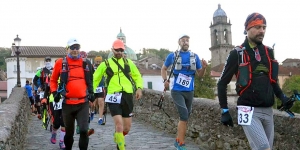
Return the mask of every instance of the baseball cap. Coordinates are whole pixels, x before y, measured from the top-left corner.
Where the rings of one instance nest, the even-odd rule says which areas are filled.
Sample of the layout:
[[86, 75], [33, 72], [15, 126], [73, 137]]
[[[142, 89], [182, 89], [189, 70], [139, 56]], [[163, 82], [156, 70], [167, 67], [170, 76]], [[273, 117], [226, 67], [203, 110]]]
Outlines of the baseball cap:
[[117, 39], [117, 41], [116, 39], [113, 43], [113, 49], [121, 49], [125, 50], [125, 48], [124, 44], [122, 40]]
[[184, 34], [183, 34], [179, 36], [178, 40], [179, 40], [184, 37], [190, 38], [188, 35]]
[[75, 44], [79, 44], [80, 45], [79, 41], [75, 38], [70, 38], [68, 41], [67, 45], [70, 46], [74, 45]]

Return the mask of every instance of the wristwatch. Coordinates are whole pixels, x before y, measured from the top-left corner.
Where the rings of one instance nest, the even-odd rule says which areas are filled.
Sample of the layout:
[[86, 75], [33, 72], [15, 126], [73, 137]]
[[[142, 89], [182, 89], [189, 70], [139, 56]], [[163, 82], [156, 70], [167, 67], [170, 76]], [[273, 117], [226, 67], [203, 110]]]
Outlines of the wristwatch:
[[225, 109], [221, 108], [221, 114], [225, 113], [229, 111], [229, 109]]

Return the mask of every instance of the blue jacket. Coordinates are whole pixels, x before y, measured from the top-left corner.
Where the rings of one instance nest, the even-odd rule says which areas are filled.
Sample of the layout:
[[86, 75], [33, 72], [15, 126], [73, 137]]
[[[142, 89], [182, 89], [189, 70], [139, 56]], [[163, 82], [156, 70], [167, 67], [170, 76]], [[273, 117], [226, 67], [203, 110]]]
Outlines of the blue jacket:
[[25, 86], [26, 91], [28, 95], [28, 97], [32, 97], [33, 96], [32, 92], [32, 88], [31, 85], [27, 84]]

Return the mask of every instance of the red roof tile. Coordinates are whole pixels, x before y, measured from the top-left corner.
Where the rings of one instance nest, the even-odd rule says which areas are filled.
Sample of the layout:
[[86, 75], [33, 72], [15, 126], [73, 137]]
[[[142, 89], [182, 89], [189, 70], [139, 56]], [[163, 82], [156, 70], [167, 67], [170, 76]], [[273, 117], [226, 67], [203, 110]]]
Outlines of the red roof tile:
[[[20, 56], [33, 57], [48, 56], [52, 57], [50, 56], [62, 57], [66, 55], [66, 51], [64, 47], [59, 47], [41, 46], [20, 46], [19, 51], [21, 52], [20, 55]], [[15, 56], [16, 47], [14, 45], [12, 48], [12, 55]]]

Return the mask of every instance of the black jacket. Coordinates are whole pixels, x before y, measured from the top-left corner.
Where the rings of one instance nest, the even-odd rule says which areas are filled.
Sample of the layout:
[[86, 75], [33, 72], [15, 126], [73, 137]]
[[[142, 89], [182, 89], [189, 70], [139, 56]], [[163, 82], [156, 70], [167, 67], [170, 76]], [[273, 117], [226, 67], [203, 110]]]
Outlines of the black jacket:
[[[274, 103], [274, 93], [279, 98], [283, 97], [282, 91], [277, 83], [271, 83], [269, 79], [268, 75], [263, 75], [255, 78], [253, 74], [252, 82], [250, 86], [246, 89], [238, 99], [237, 105], [241, 105], [257, 107], [271, 107]], [[217, 85], [218, 89], [218, 95], [219, 101], [221, 108], [228, 108], [227, 103], [227, 86], [230, 82], [233, 76], [233, 75], [237, 75], [238, 71], [239, 61], [241, 58], [237, 52], [234, 48], [230, 53], [227, 59], [220, 78]], [[268, 59], [263, 44], [257, 45], [257, 47], [261, 56], [261, 61], [259, 62], [255, 59], [255, 55], [254, 51], [250, 47], [246, 36], [246, 39], [242, 45], [245, 49], [249, 55], [250, 59], [250, 63], [253, 71], [261, 63], [266, 66], [270, 66], [268, 64]], [[269, 55], [271, 59], [274, 59], [274, 54], [272, 49], [268, 48]]]

